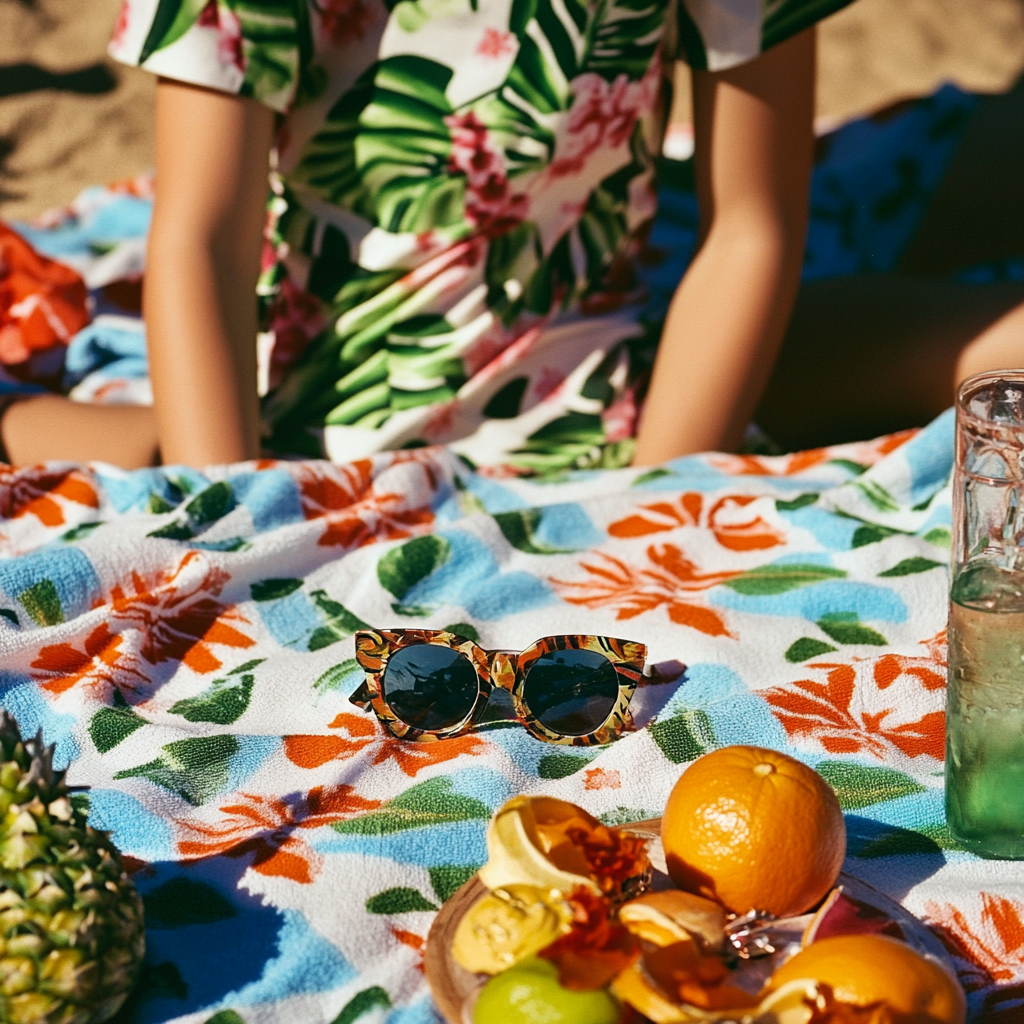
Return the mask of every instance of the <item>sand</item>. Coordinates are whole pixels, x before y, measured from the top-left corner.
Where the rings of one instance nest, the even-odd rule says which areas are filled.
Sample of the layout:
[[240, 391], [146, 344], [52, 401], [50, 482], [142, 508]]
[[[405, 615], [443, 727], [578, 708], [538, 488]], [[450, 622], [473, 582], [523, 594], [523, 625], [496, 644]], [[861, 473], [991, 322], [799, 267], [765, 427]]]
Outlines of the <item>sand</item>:
[[[70, 200], [85, 186], [134, 176], [151, 166], [153, 78], [149, 74], [114, 64], [105, 57], [105, 47], [118, 11], [119, 0], [0, 0], [0, 218], [27, 217]], [[878, 109], [902, 98], [926, 94], [946, 79], [982, 93], [1008, 90], [1024, 68], [1024, 0], [859, 0], [822, 24], [817, 108], [821, 118], [840, 119]], [[687, 119], [687, 99], [684, 87], [675, 116]]]

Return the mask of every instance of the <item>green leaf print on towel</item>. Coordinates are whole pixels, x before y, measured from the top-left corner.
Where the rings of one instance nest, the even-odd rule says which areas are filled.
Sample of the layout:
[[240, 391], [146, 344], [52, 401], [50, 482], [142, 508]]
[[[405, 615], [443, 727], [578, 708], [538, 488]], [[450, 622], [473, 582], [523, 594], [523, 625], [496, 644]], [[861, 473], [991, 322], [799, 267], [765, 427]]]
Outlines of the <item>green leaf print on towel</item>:
[[451, 545], [445, 538], [437, 535], [427, 535], [407, 542], [385, 554], [378, 563], [377, 576], [381, 585], [401, 603], [412, 588], [448, 561], [451, 556]]
[[92, 717], [89, 724], [89, 733], [99, 753], [106, 753], [115, 747], [130, 735], [148, 722], [138, 714], [126, 702], [120, 690], [113, 689], [113, 706], [100, 708]]
[[[315, 651], [331, 645], [352, 635], [359, 630], [367, 627], [366, 623], [340, 603], [330, 598], [324, 590], [318, 589], [310, 594], [315, 606], [324, 618], [324, 623], [313, 631], [308, 641], [308, 650]], [[316, 685], [320, 685], [319, 679]]]
[[816, 765], [816, 769], [835, 791], [844, 811], [850, 811], [925, 791], [925, 787], [903, 772], [888, 768], [863, 765], [852, 762], [836, 761], [823, 761]]
[[674, 716], [663, 721], [657, 721], [648, 728], [650, 734], [669, 761], [675, 764], [685, 763], [693, 760], [715, 747], [717, 742], [711, 719], [703, 709], [687, 709]]
[[946, 563], [918, 556], [904, 559], [889, 569], [879, 573], [879, 577], [897, 577], [926, 572], [936, 568], [945, 568]]
[[515, 548], [526, 553], [541, 555], [553, 555], [571, 553], [577, 549], [569, 548], [563, 549], [550, 547], [536, 540], [535, 532], [541, 521], [542, 509], [529, 508], [500, 513], [495, 513], [493, 517], [506, 540]]
[[458, 865], [446, 864], [427, 868], [432, 887], [439, 900], [444, 903], [475, 874], [480, 865]]
[[417, 889], [407, 887], [396, 887], [381, 892], [367, 899], [365, 905], [368, 912], [375, 915], [388, 915], [419, 911], [436, 911], [438, 906], [426, 899]]
[[64, 614], [59, 594], [53, 582], [48, 579], [43, 579], [21, 591], [18, 599], [32, 620], [39, 626], [52, 626], [64, 622]]
[[372, 986], [359, 992], [349, 1000], [330, 1024], [354, 1024], [365, 1015], [375, 1010], [385, 1010], [390, 1008], [392, 1004], [389, 996], [385, 989], [380, 986]]
[[841, 644], [848, 645], [859, 645], [884, 646], [889, 643], [884, 636], [872, 628], [860, 622], [856, 612], [837, 612], [824, 615], [816, 623], [830, 638]]
[[253, 674], [244, 674], [235, 679], [229, 678], [216, 680], [199, 695], [178, 701], [170, 707], [170, 713], [179, 715], [191, 722], [207, 722], [223, 725], [232, 724], [240, 718], [248, 708], [254, 681]]
[[754, 596], [779, 594], [794, 589], [828, 580], [845, 578], [847, 574], [845, 570], [829, 566], [812, 563], [804, 564], [787, 563], [760, 566], [745, 572], [731, 579], [724, 581], [724, 585], [741, 594]]
[[204, 1024], [246, 1024], [245, 1020], [234, 1009], [225, 1009], [219, 1011], [205, 1021]]
[[232, 735], [214, 735], [170, 742], [162, 747], [164, 754], [158, 759], [116, 773], [114, 779], [144, 778], [176, 794], [194, 806], [199, 806], [224, 789], [228, 781], [228, 760], [238, 751], [238, 740]]
[[413, 786], [378, 809], [363, 815], [332, 824], [332, 828], [342, 834], [383, 835], [417, 828], [468, 820], [486, 820], [490, 818], [490, 810], [479, 800], [452, 792], [452, 779], [441, 776]]
[[784, 656], [788, 662], [795, 663], [804, 662], [820, 655], [837, 650], [837, 648], [819, 639], [808, 637], [802, 637], [793, 642], [786, 651]]

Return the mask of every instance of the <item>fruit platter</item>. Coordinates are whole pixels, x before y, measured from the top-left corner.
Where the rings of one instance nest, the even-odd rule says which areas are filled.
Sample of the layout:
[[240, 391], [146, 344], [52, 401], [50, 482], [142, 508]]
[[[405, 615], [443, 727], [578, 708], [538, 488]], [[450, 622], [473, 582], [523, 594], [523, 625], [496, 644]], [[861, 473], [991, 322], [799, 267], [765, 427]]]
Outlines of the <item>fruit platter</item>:
[[809, 767], [779, 752], [750, 747], [725, 747], [694, 762], [675, 785], [662, 818], [609, 828], [572, 803], [545, 796], [516, 796], [497, 811], [488, 828], [486, 864], [441, 908], [428, 937], [424, 967], [436, 1004], [449, 1024], [811, 1024], [964, 1024], [965, 997], [942, 945], [928, 928], [889, 898], [841, 870], [845, 849], [845, 827], [837, 799], [825, 781]]

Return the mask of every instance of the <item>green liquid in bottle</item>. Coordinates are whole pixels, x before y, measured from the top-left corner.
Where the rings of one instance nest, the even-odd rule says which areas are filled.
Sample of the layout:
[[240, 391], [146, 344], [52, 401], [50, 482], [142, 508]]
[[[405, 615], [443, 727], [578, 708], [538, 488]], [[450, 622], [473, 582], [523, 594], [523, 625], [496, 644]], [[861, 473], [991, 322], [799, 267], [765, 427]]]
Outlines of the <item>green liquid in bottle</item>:
[[1024, 572], [1007, 570], [989, 562], [967, 566], [954, 583], [950, 602], [946, 752], [946, 816], [952, 834], [968, 849], [981, 856], [1008, 859], [1024, 859]]

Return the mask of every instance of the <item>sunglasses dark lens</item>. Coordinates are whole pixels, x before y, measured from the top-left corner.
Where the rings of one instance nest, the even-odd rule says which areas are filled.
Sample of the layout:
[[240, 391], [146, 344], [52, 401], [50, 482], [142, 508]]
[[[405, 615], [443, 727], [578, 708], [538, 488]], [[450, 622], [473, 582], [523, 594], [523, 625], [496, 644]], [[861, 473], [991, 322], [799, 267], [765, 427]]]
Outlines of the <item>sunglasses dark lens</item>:
[[471, 661], [461, 653], [439, 645], [422, 644], [402, 648], [392, 654], [388, 659], [382, 682], [384, 697], [401, 722], [419, 729], [432, 730], [442, 729], [462, 722], [474, 706], [478, 693], [477, 674]]
[[532, 713], [545, 728], [567, 736], [585, 735], [594, 731], [606, 721], [615, 706], [619, 691], [619, 681], [615, 666], [603, 655], [595, 651], [571, 649], [555, 651], [542, 655], [528, 671], [524, 685], [523, 696]]

